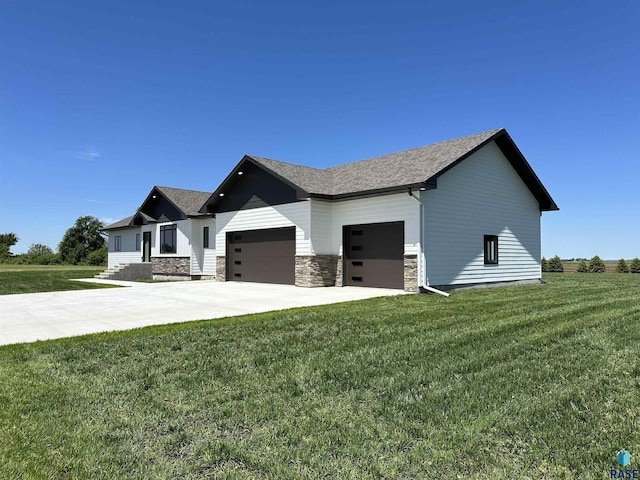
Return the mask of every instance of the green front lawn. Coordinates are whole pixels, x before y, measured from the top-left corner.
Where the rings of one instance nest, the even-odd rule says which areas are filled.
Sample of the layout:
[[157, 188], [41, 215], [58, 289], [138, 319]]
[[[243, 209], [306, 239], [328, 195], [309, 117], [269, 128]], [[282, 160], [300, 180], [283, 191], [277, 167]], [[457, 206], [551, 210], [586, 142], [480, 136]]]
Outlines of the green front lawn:
[[70, 279], [90, 278], [103, 271], [105, 267], [93, 267], [70, 265], [51, 265], [47, 266], [37, 265], [20, 265], [0, 264], [0, 295], [71, 290], [78, 290], [114, 287], [110, 285], [73, 281]]
[[632, 468], [638, 468], [640, 455], [640, 275], [590, 275], [550, 274], [547, 285], [456, 292], [448, 299], [438, 296], [403, 296], [106, 334], [0, 348], [0, 463], [5, 478], [226, 478], [313, 479], [320, 478], [603, 479], [616, 467], [616, 452], [624, 447], [632, 453]]

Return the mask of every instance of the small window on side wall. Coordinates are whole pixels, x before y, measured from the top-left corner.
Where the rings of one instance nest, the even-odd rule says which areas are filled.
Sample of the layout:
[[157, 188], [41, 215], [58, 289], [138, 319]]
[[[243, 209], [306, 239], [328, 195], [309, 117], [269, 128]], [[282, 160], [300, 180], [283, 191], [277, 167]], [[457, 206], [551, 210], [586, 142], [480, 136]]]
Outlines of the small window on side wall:
[[494, 235], [484, 235], [484, 265], [498, 265], [498, 236]]
[[138, 233], [137, 232], [135, 241], [136, 243], [136, 251], [140, 251], [141, 249], [140, 234]]
[[114, 237], [114, 251], [118, 252], [121, 251], [121, 236], [119, 235]]
[[209, 248], [209, 228], [210, 227], [207, 226], [203, 227], [203, 248]]

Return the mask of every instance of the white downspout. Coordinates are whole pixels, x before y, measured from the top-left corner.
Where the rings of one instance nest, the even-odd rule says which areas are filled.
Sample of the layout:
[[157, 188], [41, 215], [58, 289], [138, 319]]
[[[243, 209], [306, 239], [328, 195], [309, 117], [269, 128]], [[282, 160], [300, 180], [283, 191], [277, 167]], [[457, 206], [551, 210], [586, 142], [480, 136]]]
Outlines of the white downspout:
[[[430, 292], [439, 294], [446, 297], [450, 297], [449, 293], [443, 291], [430, 286], [426, 272], [426, 260], [424, 244], [424, 213], [425, 207], [421, 199], [414, 195], [410, 187], [408, 193], [408, 194], [420, 204], [420, 223], [419, 227], [420, 233], [420, 252], [418, 266], [419, 271], [418, 282], [421, 288]], [[426, 277], [426, 281], [425, 283], [424, 277]]]

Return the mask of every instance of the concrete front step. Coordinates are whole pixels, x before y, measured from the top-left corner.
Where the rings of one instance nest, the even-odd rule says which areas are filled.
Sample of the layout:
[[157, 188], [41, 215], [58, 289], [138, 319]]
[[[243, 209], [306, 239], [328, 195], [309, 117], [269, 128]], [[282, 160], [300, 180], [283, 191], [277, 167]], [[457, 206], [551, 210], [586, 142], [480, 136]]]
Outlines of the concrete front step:
[[151, 263], [129, 263], [127, 264], [119, 264], [104, 271], [94, 277], [98, 279], [121, 280], [134, 281], [132, 280], [152, 279], [152, 267]]

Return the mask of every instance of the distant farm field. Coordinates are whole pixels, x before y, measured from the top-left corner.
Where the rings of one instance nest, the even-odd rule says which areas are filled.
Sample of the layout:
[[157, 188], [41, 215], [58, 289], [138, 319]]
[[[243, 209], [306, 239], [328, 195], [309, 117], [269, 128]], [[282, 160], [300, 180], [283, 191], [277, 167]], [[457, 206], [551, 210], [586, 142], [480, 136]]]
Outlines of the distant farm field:
[[[573, 262], [563, 261], [564, 271], [566, 273], [576, 273], [578, 268], [579, 262]], [[607, 260], [609, 261], [602, 261], [605, 265], [606, 271], [608, 273], [615, 273], [617, 264], [618, 264], [618, 260], [614, 261]], [[589, 264], [589, 260], [587, 260], [586, 263]], [[627, 264], [631, 261], [627, 260]]]
[[83, 278], [90, 278], [104, 270], [104, 267], [94, 267], [71, 265], [22, 265], [0, 264], [0, 295], [23, 293], [29, 293], [72, 290], [79, 290], [111, 287], [111, 285], [98, 284], [73, 281], [72, 279]]
[[3, 478], [39, 479], [44, 478], [110, 479], [114, 478], [353, 479], [558, 479], [603, 479], [617, 466], [616, 452], [627, 448], [637, 469], [640, 449], [640, 274], [547, 274], [548, 284], [454, 292], [449, 299], [434, 295], [408, 295], [35, 343], [0, 347], [0, 462]]

